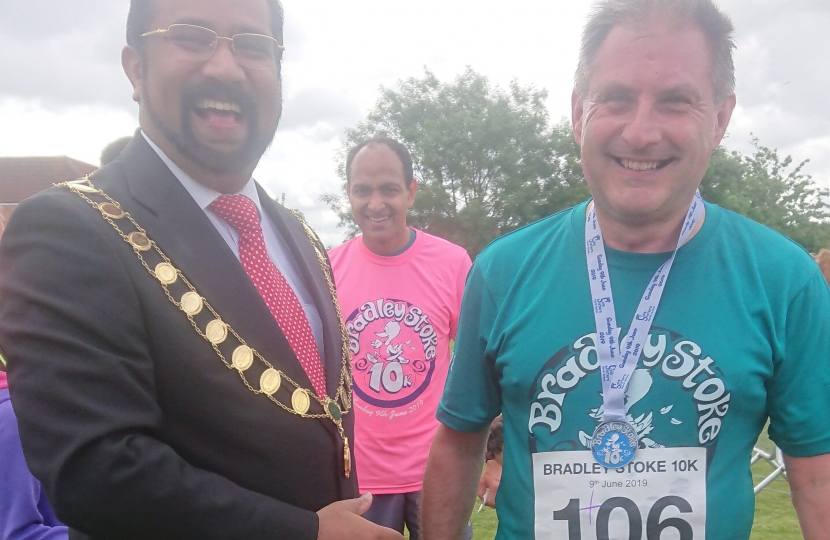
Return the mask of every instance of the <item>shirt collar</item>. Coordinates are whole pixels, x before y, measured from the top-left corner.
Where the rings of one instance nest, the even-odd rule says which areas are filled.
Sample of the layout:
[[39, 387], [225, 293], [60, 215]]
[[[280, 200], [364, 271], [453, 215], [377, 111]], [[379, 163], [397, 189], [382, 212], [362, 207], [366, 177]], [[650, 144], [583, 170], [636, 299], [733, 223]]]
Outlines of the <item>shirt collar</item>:
[[[198, 183], [173, 162], [146, 134], [142, 129], [141, 131], [142, 135], [150, 146], [158, 155], [184, 187], [202, 210], [206, 210], [213, 201], [223, 194], [217, 191]], [[241, 194], [246, 196], [253, 201], [256, 206], [260, 216], [262, 216], [263, 212], [254, 180], [251, 178], [237, 194]]]

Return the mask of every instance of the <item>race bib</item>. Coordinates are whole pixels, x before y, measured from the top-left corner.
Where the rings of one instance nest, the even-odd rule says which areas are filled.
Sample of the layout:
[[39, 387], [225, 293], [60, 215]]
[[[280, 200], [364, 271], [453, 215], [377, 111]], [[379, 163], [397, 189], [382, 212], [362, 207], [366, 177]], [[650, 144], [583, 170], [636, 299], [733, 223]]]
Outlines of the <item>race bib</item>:
[[662, 449], [639, 449], [633, 462], [620, 469], [606, 469], [595, 461], [590, 451], [564, 451], [533, 454], [533, 467], [535, 498], [535, 540], [704, 540], [706, 511], [706, 448], [667, 448]]

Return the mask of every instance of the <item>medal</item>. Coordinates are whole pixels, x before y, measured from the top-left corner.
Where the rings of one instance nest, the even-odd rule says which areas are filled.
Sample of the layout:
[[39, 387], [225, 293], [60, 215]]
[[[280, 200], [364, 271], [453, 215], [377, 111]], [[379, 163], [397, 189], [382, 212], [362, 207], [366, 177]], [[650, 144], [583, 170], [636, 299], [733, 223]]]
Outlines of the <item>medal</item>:
[[621, 338], [617, 322], [607, 257], [595, 207], [590, 207], [586, 217], [585, 232], [586, 259], [596, 330], [595, 341], [602, 381], [603, 421], [594, 432], [591, 443], [591, 452], [598, 463], [607, 468], [622, 468], [632, 460], [638, 446], [638, 435], [634, 427], [628, 422], [625, 401], [627, 389], [655, 317], [658, 306], [677, 252], [690, 236], [696, 225], [702, 218], [704, 209], [700, 193], [696, 191], [687, 213], [674, 251], [668, 260], [658, 268], [642, 296], [626, 336]]
[[610, 421], [601, 423], [594, 432], [591, 442], [591, 450], [594, 457], [599, 464], [606, 468], [621, 468], [631, 462], [636, 452], [638, 445], [638, 438], [636, 430], [626, 421]]

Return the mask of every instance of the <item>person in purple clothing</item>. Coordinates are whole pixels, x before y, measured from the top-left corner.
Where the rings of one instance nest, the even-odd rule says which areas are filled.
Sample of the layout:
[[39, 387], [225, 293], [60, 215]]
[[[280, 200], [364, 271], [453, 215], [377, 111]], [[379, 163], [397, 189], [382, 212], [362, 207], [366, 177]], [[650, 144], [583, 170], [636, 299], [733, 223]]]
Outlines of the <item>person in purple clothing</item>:
[[68, 540], [68, 529], [58, 521], [43, 492], [41, 484], [30, 472], [24, 459], [18, 432], [17, 421], [10, 401], [5, 371], [0, 371], [0, 457], [0, 524], [0, 540]]

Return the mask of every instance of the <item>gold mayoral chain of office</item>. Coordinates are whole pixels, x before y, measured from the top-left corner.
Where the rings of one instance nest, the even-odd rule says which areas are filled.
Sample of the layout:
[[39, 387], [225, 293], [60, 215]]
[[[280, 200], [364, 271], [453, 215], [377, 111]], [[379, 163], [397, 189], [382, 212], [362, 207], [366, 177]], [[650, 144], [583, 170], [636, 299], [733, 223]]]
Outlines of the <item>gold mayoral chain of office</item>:
[[[343, 427], [342, 420], [352, 407], [352, 386], [349, 351], [342, 345], [342, 361], [340, 379], [334, 398], [317, 396], [313, 391], [303, 388], [282, 371], [276, 368], [245, 341], [215, 310], [165, 254], [128, 212], [124, 211], [118, 202], [93, 185], [88, 175], [77, 180], [56, 185], [67, 187], [95, 208], [133, 250], [138, 259], [151, 276], [157, 280], [168, 298], [187, 318], [197, 334], [207, 341], [227, 368], [235, 370], [251, 392], [265, 396], [285, 411], [308, 419], [328, 419], [334, 423], [343, 442], [344, 476], [349, 478], [351, 470], [351, 454], [349, 442]], [[299, 212], [291, 210], [302, 226], [313, 247], [326, 280], [340, 327], [342, 343], [347, 343], [348, 339], [330, 268], [322, 243]], [[259, 388], [255, 388], [245, 375], [257, 359], [266, 367], [259, 377]], [[132, 225], [133, 231], [125, 233], [119, 225]], [[281, 397], [290, 393], [290, 405], [283, 402]], [[231, 357], [230, 362], [221, 348], [229, 352]], [[316, 403], [313, 408], [323, 412], [312, 412], [312, 400]], [[230, 347], [235, 340], [237, 346], [230, 352]], [[147, 259], [157, 258], [155, 266]]]

